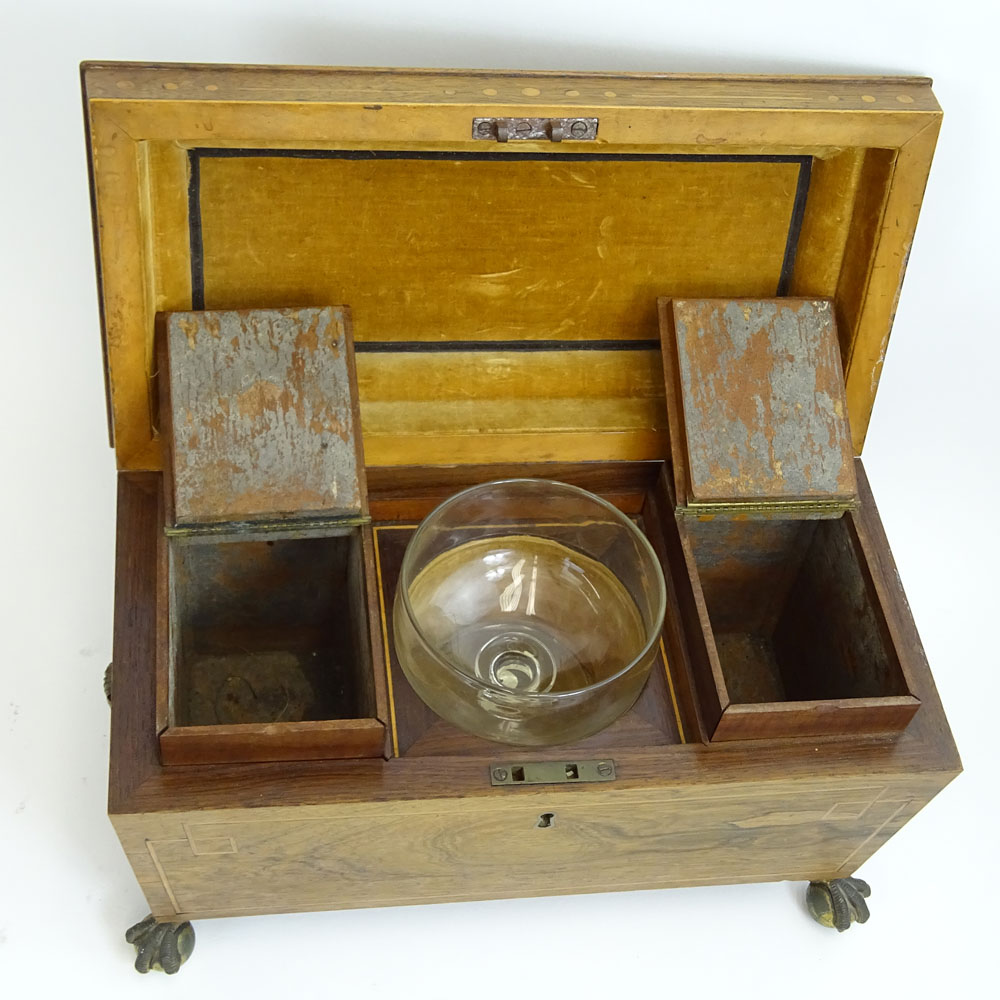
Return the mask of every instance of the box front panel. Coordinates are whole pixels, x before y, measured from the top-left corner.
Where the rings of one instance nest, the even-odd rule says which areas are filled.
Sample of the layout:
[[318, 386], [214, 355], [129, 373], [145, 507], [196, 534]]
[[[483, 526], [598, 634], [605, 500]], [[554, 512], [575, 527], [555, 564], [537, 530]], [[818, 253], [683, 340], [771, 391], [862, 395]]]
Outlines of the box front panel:
[[478, 801], [250, 810], [239, 813], [116, 817], [116, 825], [155, 915], [170, 919], [681, 886], [848, 875], [934, 793], [917, 784], [813, 782], [793, 788], [779, 784], [650, 792], [592, 793], [587, 789], [499, 792], [487, 802]]

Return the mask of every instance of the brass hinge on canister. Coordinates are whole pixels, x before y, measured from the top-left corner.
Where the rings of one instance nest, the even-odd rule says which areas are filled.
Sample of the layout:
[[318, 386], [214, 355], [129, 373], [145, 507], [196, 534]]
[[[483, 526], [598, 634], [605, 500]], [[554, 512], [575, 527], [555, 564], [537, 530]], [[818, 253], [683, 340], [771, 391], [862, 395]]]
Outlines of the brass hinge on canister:
[[558, 143], [565, 140], [586, 141], [596, 140], [599, 120], [595, 118], [484, 118], [478, 117], [473, 120], [472, 135], [474, 139], [504, 142], [515, 140], [548, 140]]

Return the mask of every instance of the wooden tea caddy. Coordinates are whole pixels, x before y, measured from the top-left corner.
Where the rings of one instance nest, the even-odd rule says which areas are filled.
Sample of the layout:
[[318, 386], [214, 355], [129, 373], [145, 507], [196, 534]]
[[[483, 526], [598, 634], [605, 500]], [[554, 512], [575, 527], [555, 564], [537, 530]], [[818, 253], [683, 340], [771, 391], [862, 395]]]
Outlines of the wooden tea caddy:
[[[140, 969], [175, 971], [193, 946], [192, 918], [780, 879], [808, 880], [813, 915], [840, 930], [868, 916], [857, 868], [962, 769], [859, 459], [941, 117], [925, 78], [713, 77], [87, 64], [82, 69], [111, 429], [119, 470], [109, 814], [152, 912], [129, 932]], [[462, 486], [515, 475], [561, 479], [600, 493], [639, 521], [662, 559], [669, 589], [660, 659], [638, 704], [610, 728], [579, 745], [527, 752], [474, 739], [440, 721], [410, 691], [391, 647], [391, 603], [403, 550], [416, 522]], [[677, 356], [676, 309], [705, 300], [776, 300], [827, 303], [851, 438], [846, 453], [856, 491], [826, 500], [729, 497], [726, 509], [705, 509]], [[261, 375], [239, 332], [279, 346], [321, 324], [327, 357], [310, 359], [315, 344], [254, 395], [256, 412], [290, 414], [308, 386], [331, 404], [305, 451], [276, 450], [281, 498], [233, 486], [260, 454], [207, 408], [237, 397]], [[253, 717], [269, 699], [233, 666], [242, 656], [309, 675], [297, 694], [285, 685], [271, 721]], [[237, 377], [199, 377], [214, 349]], [[316, 457], [329, 428], [339, 429], [339, 458]], [[500, 864], [488, 846], [501, 838], [508, 847]]]

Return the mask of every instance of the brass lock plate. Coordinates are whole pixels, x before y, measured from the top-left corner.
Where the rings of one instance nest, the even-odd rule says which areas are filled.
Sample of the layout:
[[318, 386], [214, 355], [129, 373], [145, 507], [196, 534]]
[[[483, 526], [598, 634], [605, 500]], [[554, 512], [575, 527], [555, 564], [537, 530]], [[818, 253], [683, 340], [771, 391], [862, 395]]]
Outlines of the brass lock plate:
[[616, 777], [615, 761], [608, 759], [584, 761], [556, 761], [495, 763], [490, 765], [490, 774], [491, 784], [495, 786], [513, 786], [535, 784], [572, 784], [613, 781]]

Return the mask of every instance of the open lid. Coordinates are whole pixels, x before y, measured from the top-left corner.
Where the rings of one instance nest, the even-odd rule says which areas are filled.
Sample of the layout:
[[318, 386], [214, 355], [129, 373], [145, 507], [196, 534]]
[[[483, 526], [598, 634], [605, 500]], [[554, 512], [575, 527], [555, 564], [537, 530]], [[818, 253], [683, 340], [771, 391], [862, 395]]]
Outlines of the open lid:
[[181, 312], [166, 315], [160, 349], [161, 432], [166, 441], [168, 522], [190, 532], [236, 522], [262, 526], [307, 521], [356, 521], [367, 513], [352, 344], [347, 310], [339, 307], [297, 309]]
[[857, 505], [857, 486], [833, 307], [831, 301], [786, 298], [755, 300], [660, 300], [660, 311], [674, 475], [679, 512], [690, 514], [797, 514], [801, 516], [834, 516]]
[[160, 312], [348, 304], [352, 313], [366, 460], [370, 466], [537, 461], [662, 460], [671, 454], [655, 300], [791, 296], [832, 301], [855, 455], [863, 444], [941, 117], [928, 80], [920, 78], [731, 77], [108, 64], [86, 64], [83, 75], [113, 439], [121, 469], [161, 469], [165, 451], [155, 423], [154, 317]]

